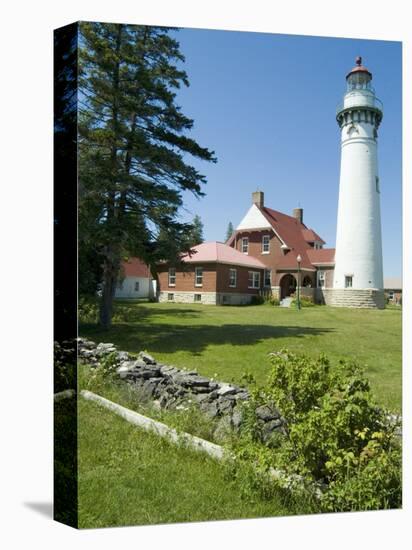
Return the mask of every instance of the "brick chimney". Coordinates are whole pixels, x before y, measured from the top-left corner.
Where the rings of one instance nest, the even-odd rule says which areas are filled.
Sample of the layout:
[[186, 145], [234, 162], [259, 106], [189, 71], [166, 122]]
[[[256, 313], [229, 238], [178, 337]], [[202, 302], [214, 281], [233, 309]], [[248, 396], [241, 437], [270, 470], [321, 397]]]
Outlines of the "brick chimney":
[[301, 223], [303, 223], [303, 209], [301, 208], [297, 208], [293, 209], [293, 217], [294, 217]]
[[252, 193], [252, 203], [257, 205], [258, 207], [263, 208], [264, 206], [264, 192], [260, 191], [257, 191]]

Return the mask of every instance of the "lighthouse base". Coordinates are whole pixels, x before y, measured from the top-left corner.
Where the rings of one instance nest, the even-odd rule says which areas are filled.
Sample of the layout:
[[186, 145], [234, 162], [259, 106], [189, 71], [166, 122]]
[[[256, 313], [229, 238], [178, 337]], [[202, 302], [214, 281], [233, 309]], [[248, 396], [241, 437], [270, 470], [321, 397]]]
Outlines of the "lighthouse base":
[[376, 309], [384, 309], [385, 305], [385, 298], [383, 290], [373, 289], [341, 289], [327, 288], [319, 289], [316, 289], [316, 301], [333, 307], [365, 308]]

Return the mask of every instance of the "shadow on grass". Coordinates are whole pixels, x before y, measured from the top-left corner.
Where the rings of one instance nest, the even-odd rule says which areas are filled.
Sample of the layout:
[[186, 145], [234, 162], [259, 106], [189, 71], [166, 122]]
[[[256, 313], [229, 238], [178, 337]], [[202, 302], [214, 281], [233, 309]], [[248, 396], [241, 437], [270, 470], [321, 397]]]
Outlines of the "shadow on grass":
[[186, 326], [170, 324], [155, 324], [147, 325], [141, 324], [132, 326], [128, 324], [117, 323], [106, 333], [94, 325], [83, 325], [80, 330], [80, 334], [95, 341], [112, 342], [120, 349], [132, 352], [137, 352], [143, 349], [147, 349], [154, 353], [172, 353], [178, 351], [187, 351], [195, 355], [201, 354], [208, 345], [222, 345], [231, 344], [235, 346], [251, 345], [259, 343], [266, 339], [313, 336], [334, 332], [332, 328], [318, 328], [295, 326], [274, 326], [250, 324], [226, 324], [221, 326], [203, 325]]

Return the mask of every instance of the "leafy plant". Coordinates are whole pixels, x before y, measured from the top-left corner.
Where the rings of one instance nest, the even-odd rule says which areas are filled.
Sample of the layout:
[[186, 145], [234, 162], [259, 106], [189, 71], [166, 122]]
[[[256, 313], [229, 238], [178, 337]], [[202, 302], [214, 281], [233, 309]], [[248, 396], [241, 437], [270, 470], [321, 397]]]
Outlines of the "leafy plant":
[[[301, 296], [299, 301], [300, 301], [301, 308], [302, 307], [311, 307], [315, 306], [315, 305], [314, 301], [310, 298], [305, 296]], [[292, 306], [296, 306], [297, 302], [296, 296], [292, 301], [291, 304]]]
[[[377, 407], [372, 397], [368, 382], [359, 366], [353, 362], [341, 361], [333, 367], [324, 355], [315, 358], [283, 351], [271, 354], [272, 369], [265, 387], [253, 387], [250, 401], [245, 407], [242, 437], [235, 449], [238, 459], [252, 461], [257, 467], [257, 472], [282, 471], [284, 475], [273, 479], [273, 483], [283, 487], [298, 479], [297, 486], [303, 487], [305, 491], [320, 485], [325, 489], [319, 503], [320, 510], [333, 511], [375, 509], [399, 507], [401, 502], [401, 453], [400, 442], [396, 434], [397, 426], [389, 421], [387, 412]], [[263, 444], [255, 409], [263, 404], [267, 404], [276, 408], [285, 420], [284, 435]]]

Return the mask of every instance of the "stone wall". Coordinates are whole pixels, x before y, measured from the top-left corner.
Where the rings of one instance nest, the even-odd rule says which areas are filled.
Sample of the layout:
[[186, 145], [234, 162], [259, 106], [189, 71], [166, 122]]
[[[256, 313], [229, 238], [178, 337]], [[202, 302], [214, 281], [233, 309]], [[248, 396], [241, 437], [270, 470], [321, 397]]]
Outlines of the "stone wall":
[[[101, 343], [97, 344], [84, 338], [78, 338], [78, 349], [79, 357], [92, 366], [98, 367], [104, 358], [110, 355], [114, 358], [114, 368], [119, 377], [136, 389], [137, 398], [149, 399], [160, 408], [173, 409], [187, 408], [190, 404], [196, 406], [209, 418], [216, 421], [216, 432], [222, 431], [222, 426], [226, 429], [238, 429], [243, 421], [242, 405], [249, 399], [249, 391], [245, 388], [223, 382], [216, 381], [200, 375], [194, 370], [179, 369], [173, 366], [159, 363], [149, 354], [142, 352], [136, 357], [132, 357], [127, 352], [119, 351], [112, 343]], [[284, 433], [285, 421], [275, 407], [269, 404], [261, 406], [256, 409], [256, 417], [260, 426], [263, 439], [269, 438], [273, 432]]]
[[[228, 292], [209, 292], [195, 291], [188, 292], [168, 290], [159, 292], [159, 302], [190, 303], [200, 303], [208, 305], [242, 305], [249, 304], [252, 300], [253, 296], [256, 296], [256, 294]], [[200, 300], [195, 301], [195, 294], [200, 295]], [[173, 295], [173, 299], [169, 299], [169, 294]]]
[[335, 289], [329, 288], [319, 289], [316, 289], [316, 301], [334, 307], [343, 307], [384, 309], [385, 305], [385, 299], [383, 290], [369, 289], [362, 290], [352, 289]]

